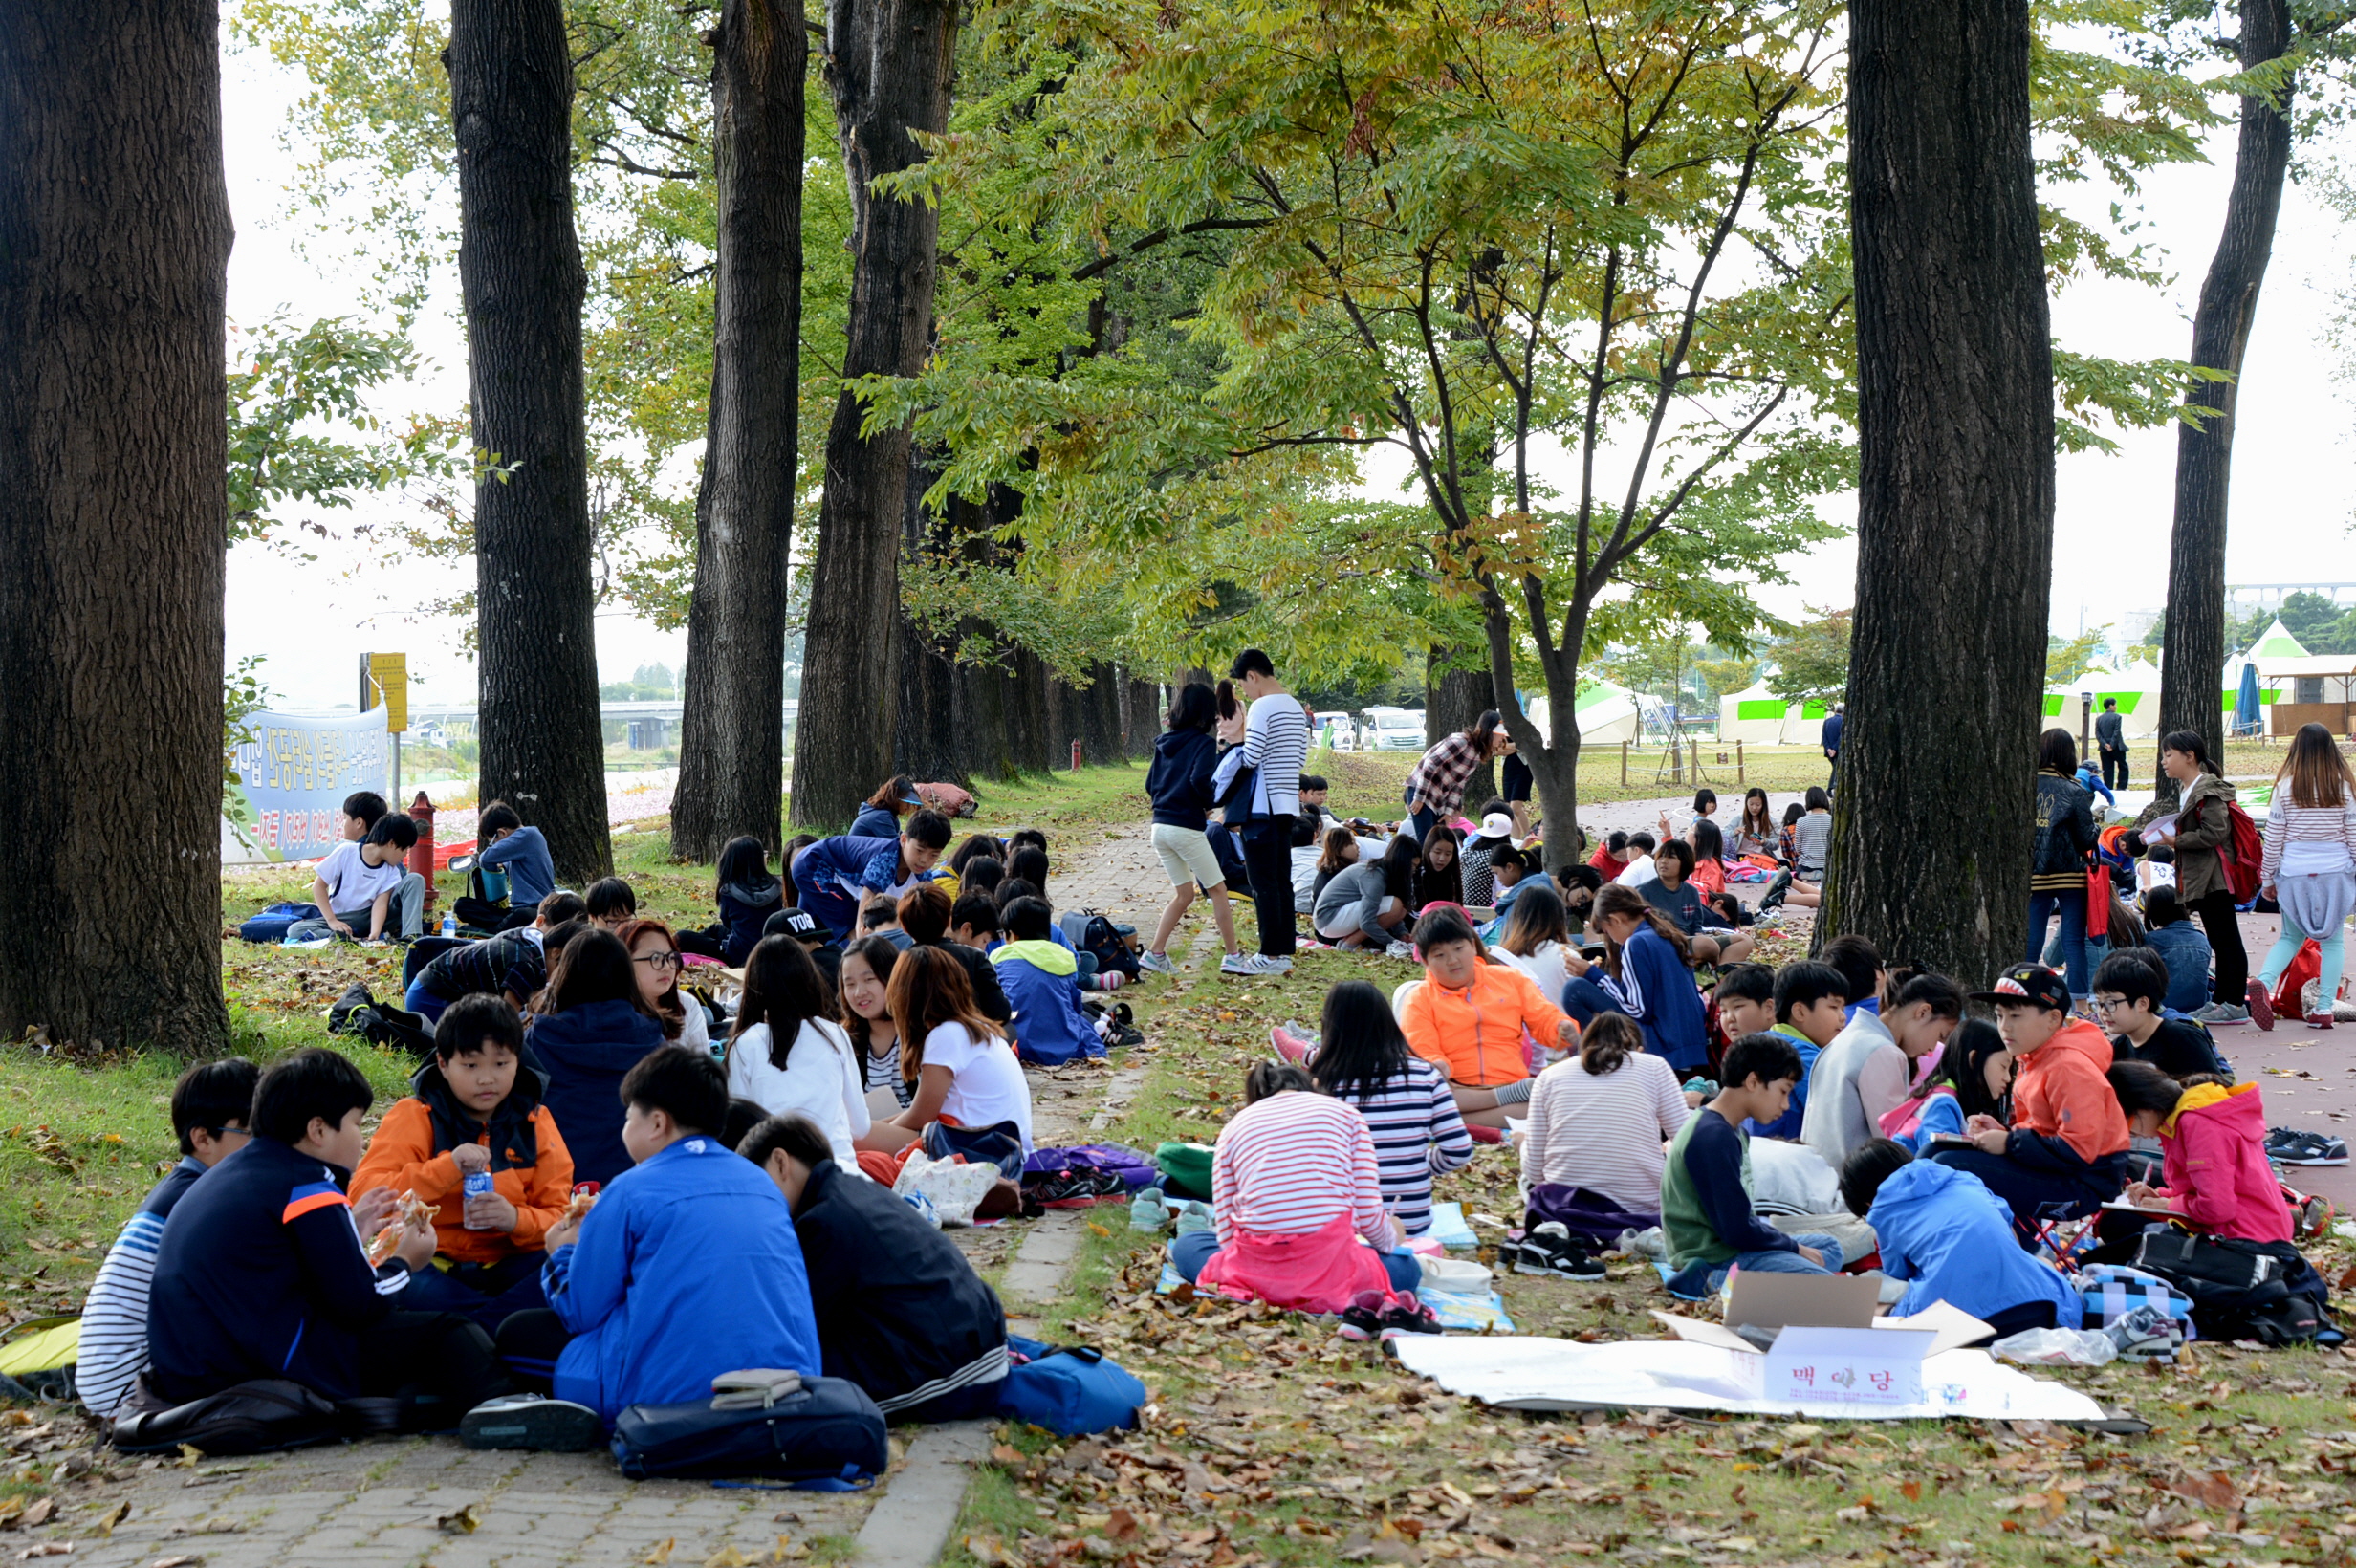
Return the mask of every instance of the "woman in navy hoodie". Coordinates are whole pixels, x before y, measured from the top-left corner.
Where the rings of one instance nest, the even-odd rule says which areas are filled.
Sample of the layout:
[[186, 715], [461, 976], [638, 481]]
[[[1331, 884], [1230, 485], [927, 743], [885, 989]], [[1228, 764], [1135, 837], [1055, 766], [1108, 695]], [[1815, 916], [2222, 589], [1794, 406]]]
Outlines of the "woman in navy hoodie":
[[1198, 889], [1210, 897], [1214, 922], [1229, 959], [1242, 961], [1224, 873], [1206, 835], [1208, 813], [1215, 800], [1211, 780], [1219, 760], [1214, 735], [1218, 708], [1211, 687], [1197, 682], [1180, 686], [1167, 716], [1166, 732], [1158, 738], [1145, 785], [1152, 801], [1152, 843], [1176, 889], [1140, 966], [1152, 973], [1175, 973], [1175, 967], [1165, 954], [1168, 942]]
[[541, 1099], [573, 1156], [575, 1181], [606, 1183], [633, 1165], [621, 1138], [625, 1112], [619, 1096], [622, 1079], [641, 1058], [666, 1042], [662, 1019], [651, 1011], [634, 978], [630, 950], [612, 933], [594, 926], [574, 938], [551, 963], [548, 984], [532, 1001], [525, 1048], [548, 1079]]

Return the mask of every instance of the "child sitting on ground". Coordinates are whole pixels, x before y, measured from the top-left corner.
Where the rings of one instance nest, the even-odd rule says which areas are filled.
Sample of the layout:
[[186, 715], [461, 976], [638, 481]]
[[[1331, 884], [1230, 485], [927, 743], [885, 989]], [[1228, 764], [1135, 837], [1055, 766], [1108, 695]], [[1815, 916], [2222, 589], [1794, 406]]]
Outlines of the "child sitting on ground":
[[1801, 1069], [1793, 1042], [1778, 1034], [1745, 1035], [1729, 1048], [1721, 1066], [1721, 1091], [1688, 1121], [1669, 1144], [1662, 1184], [1661, 1215], [1672, 1271], [1670, 1292], [1690, 1299], [1715, 1293], [1729, 1270], [1819, 1274], [1838, 1271], [1843, 1258], [1838, 1240], [1822, 1234], [1790, 1235], [1759, 1220], [1753, 1207], [1748, 1136], [1740, 1130], [1747, 1121], [1772, 1124], [1783, 1114]]
[[1994, 1339], [2034, 1328], [2081, 1327], [2083, 1304], [2077, 1289], [2053, 1265], [2012, 1244], [2013, 1214], [1974, 1175], [1933, 1163], [1915, 1161], [1904, 1145], [1877, 1137], [1852, 1152], [1840, 1169], [1840, 1192], [1848, 1211], [1866, 1221], [1878, 1244], [1881, 1270], [1891, 1279], [1909, 1282], [1907, 1291], [1887, 1312], [1897, 1318], [1914, 1316], [1941, 1300], [1988, 1323]]
[[731, 1103], [720, 1065], [707, 1054], [665, 1046], [634, 1066], [620, 1090], [627, 1110], [622, 1141], [634, 1165], [612, 1179], [585, 1216], [566, 1219], [549, 1232], [542, 1278], [550, 1311], [519, 1313], [501, 1326], [499, 1349], [520, 1370], [549, 1369], [555, 1399], [491, 1406], [469, 1412], [460, 1435], [469, 1448], [566, 1448], [590, 1447], [626, 1407], [709, 1399], [713, 1377], [744, 1368], [790, 1369], [812, 1379], [824, 1371], [803, 1257], [787, 1203], [774, 1183], [717, 1141]]
[[1754, 938], [1722, 926], [1721, 917], [1706, 904], [1702, 887], [1691, 877], [1695, 861], [1691, 845], [1674, 838], [1660, 845], [1655, 857], [1655, 877], [1636, 885], [1639, 893], [1685, 934], [1692, 963], [1713, 965], [1739, 961], [1751, 953]]
[[629, 1166], [622, 1137], [623, 1115], [616, 1094], [628, 1072], [648, 1053], [665, 1043], [665, 1025], [641, 992], [628, 948], [612, 932], [586, 924], [551, 962], [548, 983], [533, 1000], [526, 1039], [547, 1076], [542, 1096], [572, 1154], [578, 1181], [607, 1182]]
[[1602, 840], [1587, 863], [1599, 872], [1605, 882], [1615, 880], [1634, 858], [1629, 846], [1629, 835], [1624, 831], [1613, 831]]
[[1961, 1141], [1972, 1119], [1981, 1116], [1999, 1123], [2006, 1122], [2014, 1061], [1997, 1027], [1984, 1019], [1963, 1019], [1949, 1041], [1937, 1069], [1916, 1085], [1909, 1097], [1881, 1121], [1881, 1133], [1917, 1156], [1933, 1152], [1939, 1141]]
[[1635, 887], [1654, 879], [1657, 875], [1656, 839], [1653, 834], [1642, 830], [1628, 834], [1626, 843], [1628, 860], [1612, 880], [1616, 884]]
[[2126, 1057], [2111, 1066], [2106, 1076], [2134, 1136], [2161, 1140], [2163, 1184], [2128, 1183], [2123, 1192], [2128, 1203], [2174, 1214], [2188, 1230], [2264, 1244], [2292, 1244], [2295, 1233], [2291, 1211], [2265, 1152], [2266, 1122], [2258, 1083], [2198, 1074], [2180, 1080], [2149, 1062]]
[[424, 878], [406, 869], [405, 856], [418, 840], [415, 823], [404, 814], [390, 813], [379, 817], [360, 842], [343, 842], [323, 859], [316, 869], [311, 892], [320, 915], [295, 922], [287, 931], [287, 940], [296, 942], [338, 936], [375, 943], [391, 935], [411, 940], [422, 933]]
[[753, 946], [762, 939], [768, 921], [786, 907], [783, 880], [769, 871], [764, 849], [757, 838], [740, 835], [724, 846], [715, 867], [715, 898], [720, 923], [702, 933], [683, 933], [688, 949], [733, 967], [744, 965]]
[[949, 936], [952, 943], [988, 954], [999, 943], [1002, 929], [997, 904], [989, 892], [970, 891], [958, 897], [952, 907]]
[[1040, 1065], [1059, 1065], [1079, 1057], [1102, 1056], [1105, 1049], [1080, 1006], [1076, 959], [1071, 951], [1049, 939], [1054, 918], [1043, 899], [1026, 897], [1014, 901], [1003, 913], [1011, 940], [990, 955], [999, 985], [1017, 1021], [1014, 1030], [1022, 1060]]
[[1399, 1008], [1399, 1020], [1413, 1052], [1447, 1074], [1459, 1108], [1469, 1123], [1501, 1130], [1507, 1118], [1506, 1107], [1526, 1103], [1531, 1091], [1531, 1065], [1522, 1042], [1525, 1030], [1538, 1043], [1576, 1050], [1579, 1026], [1544, 997], [1519, 969], [1488, 961], [1467, 917], [1457, 908], [1444, 905], [1424, 916], [1415, 926], [1415, 943], [1425, 964], [1425, 978]]
[[864, 1072], [848, 1035], [833, 1018], [835, 997], [801, 945], [788, 937], [764, 937], [746, 963], [744, 985], [726, 1058], [727, 1083], [731, 1096], [754, 1100], [770, 1115], [805, 1115], [824, 1132], [838, 1163], [856, 1168], [855, 1139], [868, 1132], [871, 1120], [865, 1100]]
[[710, 1019], [702, 1001], [693, 993], [682, 991], [677, 981], [684, 970], [676, 937], [665, 923], [651, 918], [628, 921], [615, 933], [628, 950], [642, 999], [663, 1024], [665, 1042], [711, 1052]]
[[2233, 1077], [2205, 1027], [2189, 1019], [2169, 1019], [2163, 1014], [2169, 989], [2163, 967], [2152, 964], [2141, 949], [2115, 950], [2101, 962], [2094, 976], [2092, 1000], [2098, 1016], [2109, 1034], [2115, 1059], [2147, 1062], [2176, 1079], [2189, 1079], [2197, 1075], [2215, 1075], [2230, 1082]]
[[1307, 1066], [1321, 1090], [1361, 1112], [1373, 1139], [1384, 1203], [1410, 1243], [1430, 1230], [1431, 1177], [1459, 1168], [1471, 1161], [1474, 1146], [1442, 1071], [1412, 1054], [1386, 999], [1375, 986], [1363, 981], [1345, 981], [1329, 991], [1322, 1009], [1319, 1047]]
[[862, 906], [860, 922], [860, 936], [875, 935], [884, 937], [904, 951], [914, 945], [913, 941], [900, 926], [897, 902], [882, 894], [868, 895]]
[[1686, 1125], [1692, 1109], [1667, 1061], [1643, 1050], [1641, 1033], [1624, 1014], [1603, 1013], [1582, 1034], [1579, 1056], [1548, 1067], [1536, 1080], [1519, 1154], [1523, 1192], [1543, 1185], [1585, 1188], [1634, 1217], [1660, 1215], [1665, 1144]]
[[541, 902], [532, 923], [447, 949], [430, 960], [409, 984], [403, 1002], [406, 1009], [435, 1022], [448, 1005], [469, 994], [504, 994], [510, 1006], [520, 1011], [547, 983], [547, 944], [554, 940], [556, 951], [586, 924], [584, 900], [567, 892], [552, 894]]
[[592, 882], [582, 896], [588, 918], [610, 930], [619, 931], [638, 916], [635, 893], [623, 878], [606, 877]]
[[513, 1312], [544, 1306], [538, 1284], [544, 1236], [563, 1214], [573, 1185], [573, 1160], [553, 1117], [541, 1101], [547, 1075], [522, 1063], [523, 1031], [516, 1014], [500, 997], [476, 993], [450, 1005], [436, 1025], [433, 1056], [412, 1076], [412, 1094], [389, 1106], [350, 1185], [356, 1198], [380, 1188], [435, 1206], [436, 1262], [412, 1275], [404, 1303], [409, 1310], [459, 1312], [492, 1332]]
[[1032, 1105], [1028, 1083], [1013, 1046], [1000, 1026], [980, 1014], [962, 966], [940, 948], [916, 947], [899, 957], [892, 969], [887, 994], [900, 1039], [901, 1076], [913, 1089], [908, 1106], [897, 1117], [874, 1122], [867, 1136], [858, 1141], [860, 1148], [892, 1155], [920, 1139], [933, 1122], [947, 1120], [966, 1129], [1011, 1128], [1027, 1155], [1032, 1150]]
[[982, 950], [982, 944], [971, 944], [951, 937], [956, 903], [938, 883], [920, 883], [902, 896], [897, 908], [899, 931], [908, 939], [905, 947], [924, 946], [941, 948], [961, 963], [974, 991], [978, 1009], [994, 1022], [1010, 1023], [1014, 1010], [999, 983], [991, 956]]
[[1801, 1072], [1785, 1113], [1771, 1125], [1752, 1125], [1747, 1129], [1755, 1136], [1796, 1141], [1802, 1137], [1812, 1074], [1822, 1053], [1845, 1026], [1847, 983], [1839, 969], [1822, 962], [1805, 960], [1786, 966], [1773, 976], [1772, 1022], [1764, 1031], [1791, 1039], [1801, 1063]]
[[117, 1237], [91, 1284], [82, 1314], [75, 1380], [76, 1396], [93, 1418], [110, 1420], [132, 1393], [135, 1379], [148, 1364], [148, 1324], [152, 1277], [166, 1220], [198, 1178], [249, 1140], [248, 1120], [260, 1074], [253, 1063], [240, 1056], [194, 1065], [181, 1074], [171, 1093], [170, 1116], [183, 1158], [148, 1195]]
[[1775, 1003], [1777, 970], [1761, 963], [1741, 963], [1723, 969], [1712, 992], [1721, 1045], [1727, 1046], [1747, 1034], [1774, 1032], [1778, 1020]]
[[1801, 1137], [1837, 1172], [1851, 1152], [1879, 1134], [1881, 1120], [1909, 1098], [1917, 1061], [1941, 1048], [1962, 1018], [1964, 997], [1959, 988], [1943, 975], [1909, 972], [1903, 978], [1886, 1017], [1870, 1008], [1852, 1008], [1849, 1021], [1824, 1049], [1809, 1075], [1809, 1097]]
[[453, 901], [453, 911], [460, 924], [493, 932], [530, 924], [540, 903], [557, 889], [553, 859], [539, 828], [522, 824], [515, 809], [501, 799], [486, 803], [478, 818], [477, 869], [488, 872], [503, 870], [508, 880], [509, 896], [506, 909], [471, 897]]
[[838, 983], [843, 1024], [862, 1070], [862, 1082], [872, 1117], [891, 1117], [910, 1104], [914, 1090], [900, 1072], [900, 1041], [888, 1000], [888, 985], [900, 949], [881, 939], [860, 939], [843, 950]]
[[1620, 1011], [1637, 1022], [1645, 1034], [1647, 1051], [1662, 1056], [1682, 1074], [1705, 1069], [1710, 1056], [1705, 1014], [1690, 966], [1687, 938], [1632, 887], [1616, 882], [1603, 888], [1594, 903], [1594, 926], [1607, 947], [1603, 962], [1582, 970], [1576, 964], [1562, 993], [1563, 1011], [1582, 1023], [1603, 1012]]

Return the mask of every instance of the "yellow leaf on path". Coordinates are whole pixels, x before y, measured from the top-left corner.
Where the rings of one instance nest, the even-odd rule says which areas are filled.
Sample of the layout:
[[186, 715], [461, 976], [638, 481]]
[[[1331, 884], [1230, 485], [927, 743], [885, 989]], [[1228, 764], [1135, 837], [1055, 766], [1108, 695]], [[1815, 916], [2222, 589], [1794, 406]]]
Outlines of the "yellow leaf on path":
[[447, 1534], [456, 1535], [472, 1534], [479, 1526], [480, 1520], [476, 1511], [479, 1505], [475, 1503], [469, 1503], [450, 1513], [438, 1516], [435, 1521], [438, 1528]]
[[661, 1568], [668, 1563], [676, 1545], [675, 1537], [667, 1537], [651, 1547], [640, 1560], [643, 1568]]
[[132, 1511], [130, 1503], [126, 1500], [119, 1502], [98, 1521], [98, 1528], [101, 1535], [110, 1536], [114, 1528], [128, 1518]]
[[705, 1559], [703, 1568], [753, 1568], [753, 1562], [731, 1546], [725, 1546]]

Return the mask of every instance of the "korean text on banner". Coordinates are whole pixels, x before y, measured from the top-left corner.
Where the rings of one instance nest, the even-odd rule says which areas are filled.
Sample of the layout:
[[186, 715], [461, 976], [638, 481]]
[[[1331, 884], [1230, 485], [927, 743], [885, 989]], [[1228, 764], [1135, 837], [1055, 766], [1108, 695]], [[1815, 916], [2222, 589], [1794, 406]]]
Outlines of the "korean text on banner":
[[222, 844], [225, 860], [282, 861], [316, 859], [329, 853], [341, 839], [343, 799], [359, 790], [386, 791], [390, 781], [391, 750], [384, 708], [353, 716], [310, 717], [260, 711], [249, 719], [251, 740], [237, 747], [234, 763], [239, 783], [230, 793]]

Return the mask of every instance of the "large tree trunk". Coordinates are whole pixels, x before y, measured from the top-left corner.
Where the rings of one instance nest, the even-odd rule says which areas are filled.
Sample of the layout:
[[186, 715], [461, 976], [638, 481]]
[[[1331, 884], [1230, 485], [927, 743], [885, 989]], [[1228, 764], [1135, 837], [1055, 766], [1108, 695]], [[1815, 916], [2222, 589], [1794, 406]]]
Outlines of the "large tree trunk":
[[226, 431], [224, 311], [231, 228], [223, 173], [216, 3], [211, 0], [148, 0], [119, 8], [22, 0], [0, 20], [0, 791], [14, 817], [1, 838], [0, 1036], [15, 1040], [31, 1026], [84, 1047], [149, 1045], [187, 1056], [225, 1047], [217, 842], [221, 784]]
[[[899, 684], [894, 653], [901, 618], [898, 573], [911, 438], [904, 425], [862, 436], [862, 405], [848, 389], [840, 397], [827, 440], [824, 490], [806, 641], [805, 674], [795, 751], [792, 818], [796, 826], [819, 829], [841, 826], [891, 770]], [[957, 10], [946, 0], [829, 0], [825, 78], [833, 98], [852, 203], [853, 277], [843, 377], [913, 376], [921, 369], [929, 339], [936, 270], [937, 213], [929, 203], [877, 195], [872, 182], [924, 162], [914, 133], [945, 131], [949, 102]]]
[[[2192, 383], [2187, 403], [2218, 410], [2195, 425], [2180, 424], [2161, 696], [2162, 734], [2186, 729], [2205, 736], [2210, 756], [2221, 758], [2224, 736], [2220, 680], [2225, 655], [2224, 598], [2230, 469], [2240, 375], [2276, 229], [2291, 149], [2290, 104], [2293, 86], [2286, 80], [2280, 107], [2255, 95], [2242, 98], [2236, 164], [2222, 233], [2200, 294], [2193, 324], [2192, 364], [2232, 374], [2235, 381]], [[2242, 0], [2239, 55], [2245, 70], [2280, 57], [2291, 43], [2287, 0]], [[2154, 767], [2153, 775], [2164, 799], [2175, 798], [2176, 783]]]
[[[1493, 678], [1487, 667], [1447, 668], [1435, 677], [1431, 674], [1459, 651], [1433, 646], [1427, 661], [1427, 748], [1436, 745], [1448, 735], [1472, 730], [1483, 712], [1497, 708]], [[1485, 760], [1467, 782], [1464, 796], [1464, 814], [1476, 819], [1480, 806], [1498, 795], [1497, 767], [1494, 760]]]
[[2032, 163], [2027, 0], [1855, 0], [1851, 7], [1850, 147], [1862, 450], [1856, 609], [1831, 867], [1817, 934], [1864, 934], [1887, 955], [1924, 963], [1977, 984], [2022, 956], [2034, 801], [2035, 736], [2044, 672], [2054, 500], [2054, 433], [2048, 308]]
[[593, 535], [587, 508], [580, 316], [586, 281], [576, 232], [570, 174], [573, 77], [560, 0], [453, 0], [447, 54], [461, 201], [460, 274], [468, 327], [473, 442], [512, 472], [479, 481], [475, 500], [481, 798], [503, 798], [546, 836], [559, 879], [579, 883], [611, 871], [594, 634]]
[[779, 846], [784, 758], [782, 717], [790, 543], [796, 462], [799, 328], [802, 260], [800, 221], [807, 32], [799, 6], [776, 0], [729, 0], [713, 41], [714, 147], [719, 217], [715, 302], [715, 348], [708, 446], [698, 501], [697, 560], [689, 616], [678, 785], [670, 821], [673, 857], [709, 862], [731, 838], [750, 834], [774, 853]]

